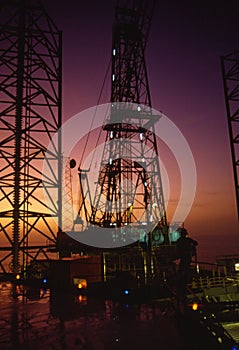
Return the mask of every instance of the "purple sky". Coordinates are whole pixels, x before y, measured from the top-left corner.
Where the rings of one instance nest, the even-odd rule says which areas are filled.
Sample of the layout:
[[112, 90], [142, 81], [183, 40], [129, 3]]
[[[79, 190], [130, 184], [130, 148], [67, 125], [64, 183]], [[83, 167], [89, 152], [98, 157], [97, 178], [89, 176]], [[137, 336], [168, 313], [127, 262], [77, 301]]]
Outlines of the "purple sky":
[[[203, 236], [203, 251], [214, 248], [213, 238], [221, 237], [222, 244], [216, 246], [214, 254], [239, 253], [239, 229], [236, 210], [232, 168], [220, 63], [220, 56], [239, 48], [239, 1], [222, 1], [217, 3], [205, 1], [175, 1], [158, 1], [156, 6], [148, 42], [146, 57], [153, 108], [161, 111], [171, 119], [186, 137], [195, 158], [198, 180], [197, 192], [192, 210], [185, 223], [191, 234], [199, 240]], [[115, 1], [78, 1], [70, 0], [61, 2], [53, 0], [45, 0], [44, 4], [49, 13], [63, 33], [63, 119], [65, 120], [86, 108], [96, 105], [111, 53], [111, 36]], [[109, 81], [100, 103], [109, 102]]]

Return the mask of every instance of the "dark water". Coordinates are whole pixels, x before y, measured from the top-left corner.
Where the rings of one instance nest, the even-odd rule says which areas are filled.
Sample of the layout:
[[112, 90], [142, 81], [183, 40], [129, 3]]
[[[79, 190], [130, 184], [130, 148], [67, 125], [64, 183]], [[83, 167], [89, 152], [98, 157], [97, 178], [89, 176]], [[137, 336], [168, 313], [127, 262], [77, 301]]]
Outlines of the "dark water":
[[[26, 296], [26, 290], [14, 289], [10, 284], [0, 283], [0, 350], [10, 350], [36, 350], [85, 349], [105, 350], [124, 349], [163, 349], [186, 350], [191, 348], [185, 341], [180, 333], [174, 311], [170, 303], [160, 303], [156, 301], [146, 304], [135, 305], [131, 304], [114, 302], [109, 300], [90, 299], [85, 296], [57, 294], [53, 294], [48, 290], [28, 291]], [[17, 295], [24, 292], [25, 296]], [[15, 297], [11, 296], [14, 291]]]

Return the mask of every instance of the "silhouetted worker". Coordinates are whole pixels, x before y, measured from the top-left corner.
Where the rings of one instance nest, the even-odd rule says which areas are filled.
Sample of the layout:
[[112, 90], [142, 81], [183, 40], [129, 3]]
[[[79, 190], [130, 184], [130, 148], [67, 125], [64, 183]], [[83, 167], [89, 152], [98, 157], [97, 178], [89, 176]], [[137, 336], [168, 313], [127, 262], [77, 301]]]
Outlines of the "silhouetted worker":
[[189, 237], [188, 238], [188, 233], [186, 229], [185, 230], [184, 228], [180, 230], [181, 236], [177, 241], [176, 243], [178, 252], [178, 255], [180, 259], [179, 268], [180, 272], [183, 272], [188, 277], [190, 266], [192, 259], [193, 256], [196, 256], [196, 247], [198, 244], [198, 242]]
[[190, 278], [190, 266], [193, 256], [196, 256], [196, 247], [198, 244], [198, 242], [189, 237], [187, 230], [183, 228], [184, 229], [180, 229], [180, 234], [181, 234], [180, 238], [176, 241], [178, 256], [180, 259], [179, 268], [178, 285], [177, 290], [178, 298], [178, 305], [180, 312], [185, 312], [187, 303], [186, 292], [187, 294], [186, 287], [188, 282]]

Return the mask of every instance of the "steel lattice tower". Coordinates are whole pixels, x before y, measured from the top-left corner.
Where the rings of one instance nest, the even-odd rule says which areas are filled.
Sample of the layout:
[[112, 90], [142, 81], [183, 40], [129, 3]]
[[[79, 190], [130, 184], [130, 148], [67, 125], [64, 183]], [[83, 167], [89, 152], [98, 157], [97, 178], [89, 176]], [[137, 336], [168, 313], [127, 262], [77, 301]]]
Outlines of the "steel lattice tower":
[[228, 126], [232, 159], [234, 178], [238, 219], [239, 221], [239, 51], [236, 51], [221, 58], [221, 63], [223, 79], [225, 97]]
[[[47, 153], [47, 146], [61, 125], [61, 97], [62, 63], [61, 34], [38, 0], [8, 0], [1, 1], [0, 12], [0, 130], [1, 134], [0, 151], [0, 216], [1, 220], [0, 229], [0, 267], [5, 273], [8, 269], [6, 263], [10, 261], [11, 271], [15, 273], [25, 269], [29, 259], [35, 259], [42, 252], [46, 258], [48, 248], [55, 245], [58, 228], [53, 219], [54, 216], [61, 228], [61, 138], [60, 134], [51, 151]], [[47, 164], [47, 175], [43, 172], [42, 165], [45, 157]], [[43, 182], [48, 199], [46, 201], [43, 195]], [[52, 200], [57, 196], [58, 200]]]
[[152, 114], [150, 93], [145, 58], [145, 51], [154, 5], [153, 1], [130, 0], [132, 1], [117, 1], [113, 29], [111, 87], [111, 109], [109, 119], [103, 129], [106, 131], [106, 137], [101, 164], [101, 169], [92, 206], [92, 214], [89, 222], [102, 227], [125, 227], [132, 223], [137, 233], [142, 229], [146, 234], [146, 225], [151, 222], [156, 224], [160, 222], [163, 227], [167, 226], [165, 209], [156, 138], [154, 131], [154, 126], [161, 116]]

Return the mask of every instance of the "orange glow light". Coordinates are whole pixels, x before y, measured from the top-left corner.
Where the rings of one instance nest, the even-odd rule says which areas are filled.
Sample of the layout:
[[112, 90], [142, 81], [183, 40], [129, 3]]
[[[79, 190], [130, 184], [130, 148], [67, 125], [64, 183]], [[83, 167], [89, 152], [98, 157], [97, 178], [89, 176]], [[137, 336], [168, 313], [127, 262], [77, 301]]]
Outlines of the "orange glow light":
[[84, 279], [78, 279], [78, 285], [77, 283], [78, 289], [86, 289], [87, 287], [87, 281]]
[[197, 303], [193, 303], [192, 306], [192, 310], [197, 311], [198, 309], [198, 304]]

